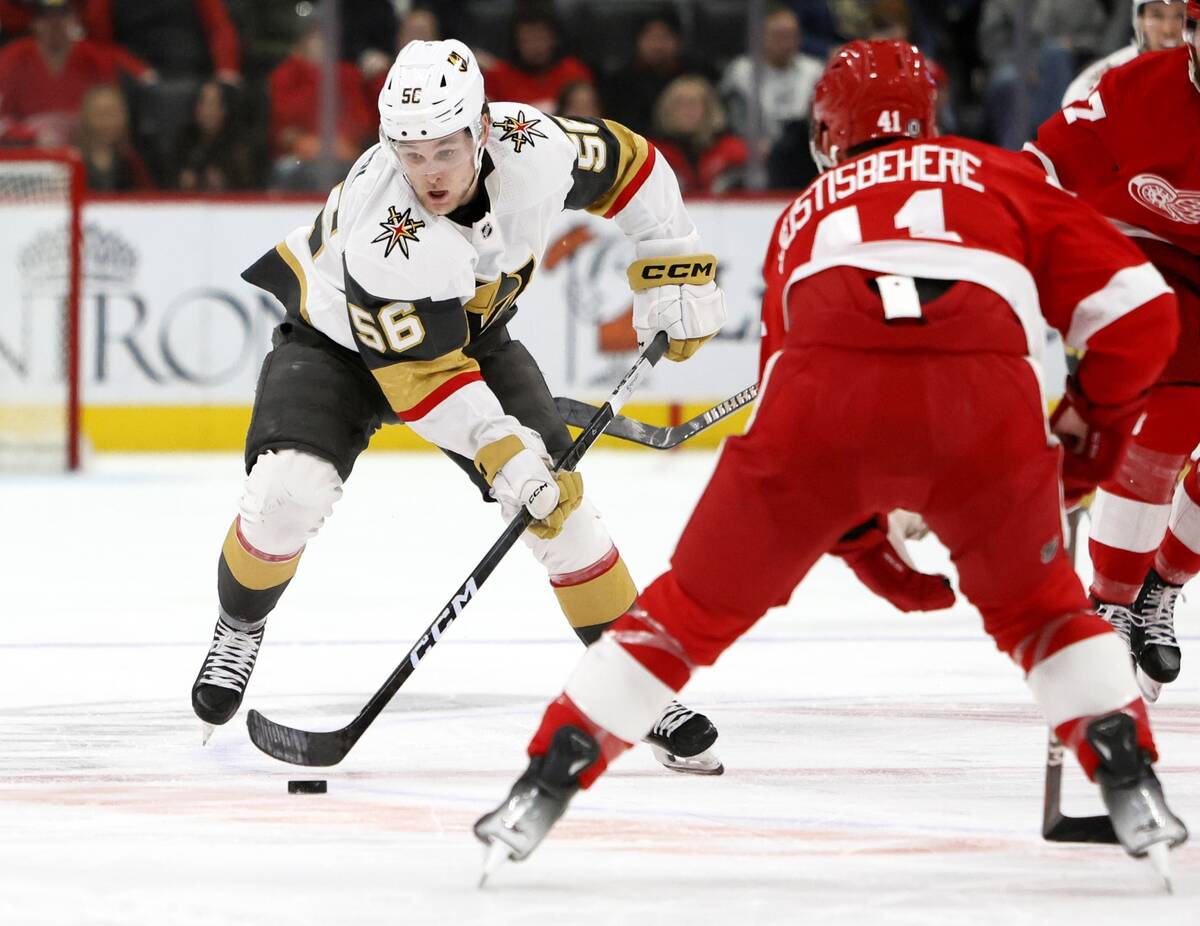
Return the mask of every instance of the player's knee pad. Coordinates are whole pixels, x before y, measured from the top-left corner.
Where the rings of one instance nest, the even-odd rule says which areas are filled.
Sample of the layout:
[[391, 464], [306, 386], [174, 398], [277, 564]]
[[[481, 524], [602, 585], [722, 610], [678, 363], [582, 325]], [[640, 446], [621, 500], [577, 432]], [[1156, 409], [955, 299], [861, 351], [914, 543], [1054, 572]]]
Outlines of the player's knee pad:
[[1040, 582], [1024, 595], [998, 595], [984, 599], [976, 597], [971, 599], [980, 612], [985, 630], [993, 639], [1000, 650], [1022, 664], [1026, 671], [1036, 658], [1036, 654], [1027, 658], [1018, 650], [1023, 644], [1046, 627], [1052, 625], [1063, 616], [1087, 611], [1089, 603], [1079, 578], [1069, 560], [1060, 552], [1047, 565]]
[[578, 508], [566, 520], [562, 532], [553, 538], [542, 540], [526, 531], [524, 541], [546, 569], [560, 606], [572, 627], [579, 633], [587, 628], [599, 628], [617, 619], [636, 599], [637, 589], [597, 510], [585, 496]]
[[639, 617], [654, 624], [656, 634], [675, 641], [682, 650], [678, 657], [690, 666], [711, 666], [721, 653], [758, 621], [763, 611], [736, 612], [701, 602], [681, 586], [675, 572], [671, 570], [658, 577], [643, 592], [631, 616]]
[[1136, 437], [1128, 449], [1113, 480], [1105, 487], [1115, 494], [1149, 503], [1165, 503], [1171, 500], [1179, 474], [1188, 461], [1188, 454], [1155, 450], [1138, 443]]
[[566, 519], [562, 531], [553, 538], [542, 539], [527, 531], [523, 535], [523, 541], [552, 576], [574, 572], [592, 565], [607, 554], [613, 543], [600, 515], [586, 494], [577, 509]]
[[335, 467], [326, 460], [298, 450], [267, 451], [258, 457], [247, 477], [239, 506], [241, 533], [256, 550], [275, 556], [292, 555], [301, 549], [318, 531], [342, 493], [342, 481]]

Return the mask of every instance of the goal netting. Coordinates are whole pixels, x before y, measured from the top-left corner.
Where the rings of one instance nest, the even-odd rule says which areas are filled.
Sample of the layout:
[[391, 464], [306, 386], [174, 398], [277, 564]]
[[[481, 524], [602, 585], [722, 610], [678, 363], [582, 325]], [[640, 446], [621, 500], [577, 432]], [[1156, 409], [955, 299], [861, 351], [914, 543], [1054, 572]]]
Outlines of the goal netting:
[[80, 213], [83, 185], [81, 165], [70, 152], [0, 149], [0, 217], [4, 246], [0, 250], [0, 471], [74, 469], [79, 463], [79, 316], [82, 250]]

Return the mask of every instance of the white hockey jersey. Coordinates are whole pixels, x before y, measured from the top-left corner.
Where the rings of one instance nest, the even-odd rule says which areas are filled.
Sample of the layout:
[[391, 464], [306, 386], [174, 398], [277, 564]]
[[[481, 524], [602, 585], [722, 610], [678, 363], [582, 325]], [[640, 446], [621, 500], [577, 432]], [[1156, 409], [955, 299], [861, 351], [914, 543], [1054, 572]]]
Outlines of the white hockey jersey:
[[482, 336], [509, 321], [546, 248], [552, 219], [564, 208], [583, 209], [613, 219], [632, 240], [682, 239], [702, 250], [671, 170], [645, 139], [612, 121], [549, 116], [524, 104], [492, 103], [492, 133], [485, 149], [479, 195], [447, 217], [426, 212], [392, 156], [378, 144], [364, 153], [330, 195], [312, 226], [299, 228], [242, 275], [278, 297], [292, 317], [314, 327], [344, 347], [357, 351], [380, 385], [397, 417], [430, 442], [470, 458], [482, 447], [517, 428], [483, 381], [471, 348]]

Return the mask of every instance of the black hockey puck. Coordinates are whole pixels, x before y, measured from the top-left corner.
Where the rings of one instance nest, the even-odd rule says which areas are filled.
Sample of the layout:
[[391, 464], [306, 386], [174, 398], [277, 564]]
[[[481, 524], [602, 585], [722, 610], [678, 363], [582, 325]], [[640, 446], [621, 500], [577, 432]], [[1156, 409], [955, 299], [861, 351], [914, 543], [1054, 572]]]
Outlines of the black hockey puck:
[[288, 783], [288, 793], [293, 794], [319, 794], [327, 792], [327, 780], [290, 780]]

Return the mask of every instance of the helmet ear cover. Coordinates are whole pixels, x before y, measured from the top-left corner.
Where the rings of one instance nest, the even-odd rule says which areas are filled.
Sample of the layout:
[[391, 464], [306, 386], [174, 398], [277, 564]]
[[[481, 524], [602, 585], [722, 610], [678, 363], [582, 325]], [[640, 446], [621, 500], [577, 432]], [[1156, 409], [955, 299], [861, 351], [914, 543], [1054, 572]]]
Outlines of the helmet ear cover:
[[928, 138], [936, 136], [936, 110], [937, 86], [928, 63], [920, 51], [906, 42], [895, 40], [850, 42], [835, 53], [815, 88], [810, 123], [810, 146], [814, 161], [821, 170], [829, 170], [847, 155], [876, 140], [907, 138]]

